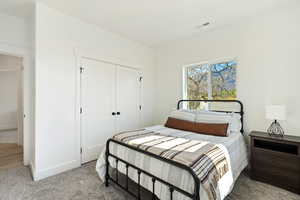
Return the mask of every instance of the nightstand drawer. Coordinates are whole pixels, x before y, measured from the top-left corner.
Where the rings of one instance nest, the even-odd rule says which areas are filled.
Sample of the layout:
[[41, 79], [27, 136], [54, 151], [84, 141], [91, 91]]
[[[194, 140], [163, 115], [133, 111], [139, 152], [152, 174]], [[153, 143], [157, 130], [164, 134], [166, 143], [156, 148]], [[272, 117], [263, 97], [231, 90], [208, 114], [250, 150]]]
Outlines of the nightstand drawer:
[[299, 182], [299, 176], [297, 176], [297, 174], [292, 173], [288, 171], [284, 172], [280, 169], [276, 168], [266, 168], [270, 166], [266, 166], [262, 165], [258, 167], [253, 167], [251, 172], [254, 177], [258, 177], [262, 178], [262, 177], [266, 178], [267, 177], [271, 180], [276, 182], [277, 181], [282, 182], [282, 180], [285, 184], [292, 183], [294, 184]]
[[251, 173], [256, 176], [266, 177], [270, 177], [270, 180], [276, 181], [274, 180], [280, 181], [285, 180], [285, 182], [289, 182], [298, 183], [299, 179], [299, 170], [297, 169], [292, 169], [288, 167], [280, 165], [280, 166], [270, 164], [270, 163], [259, 161], [255, 160], [254, 163], [256, 163], [252, 166], [251, 171], [252, 169]]
[[274, 153], [271, 151], [263, 149], [253, 148], [252, 151], [253, 154], [251, 162], [252, 163], [251, 168], [251, 177], [256, 180], [268, 183], [270, 183], [274, 185], [294, 192], [299, 193], [300, 175], [299, 177], [300, 171], [299, 167], [300, 165], [298, 156]]
[[252, 157], [252, 167], [256, 167], [260, 168], [262, 167], [268, 169], [273, 168], [279, 171], [285, 172], [287, 171], [292, 174], [297, 175], [297, 173], [300, 173], [300, 161], [298, 156], [291, 155], [287, 154], [281, 154], [275, 153], [269, 150], [254, 148], [251, 153], [254, 154], [250, 157]]

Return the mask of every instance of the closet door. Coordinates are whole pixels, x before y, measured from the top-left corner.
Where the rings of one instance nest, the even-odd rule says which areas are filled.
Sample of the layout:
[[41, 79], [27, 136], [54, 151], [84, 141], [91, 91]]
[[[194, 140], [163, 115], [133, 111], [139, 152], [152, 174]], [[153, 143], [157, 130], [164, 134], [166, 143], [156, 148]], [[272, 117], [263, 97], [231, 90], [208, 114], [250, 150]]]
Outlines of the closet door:
[[82, 163], [97, 159], [106, 143], [107, 139], [115, 133], [116, 125], [115, 123], [116, 119], [116, 115], [111, 115], [115, 110], [116, 78], [116, 66], [111, 64], [93, 60], [83, 59], [82, 62], [84, 70], [81, 74], [81, 104], [82, 108], [81, 121], [81, 137], [82, 159]]
[[117, 100], [116, 98], [117, 104], [117, 109], [118, 113], [117, 118], [117, 131], [124, 131], [129, 130], [136, 129], [140, 128], [140, 92], [141, 90], [140, 73], [136, 70], [119, 66], [117, 69]]

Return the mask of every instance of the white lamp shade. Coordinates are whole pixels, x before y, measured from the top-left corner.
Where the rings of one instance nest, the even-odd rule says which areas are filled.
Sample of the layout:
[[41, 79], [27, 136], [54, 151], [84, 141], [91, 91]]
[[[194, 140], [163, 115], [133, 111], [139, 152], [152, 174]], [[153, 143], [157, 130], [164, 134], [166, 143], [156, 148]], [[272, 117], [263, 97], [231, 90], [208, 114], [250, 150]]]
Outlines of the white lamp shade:
[[286, 109], [284, 105], [268, 105], [270, 106], [266, 106], [266, 117], [267, 119], [276, 120], [285, 120], [286, 118]]

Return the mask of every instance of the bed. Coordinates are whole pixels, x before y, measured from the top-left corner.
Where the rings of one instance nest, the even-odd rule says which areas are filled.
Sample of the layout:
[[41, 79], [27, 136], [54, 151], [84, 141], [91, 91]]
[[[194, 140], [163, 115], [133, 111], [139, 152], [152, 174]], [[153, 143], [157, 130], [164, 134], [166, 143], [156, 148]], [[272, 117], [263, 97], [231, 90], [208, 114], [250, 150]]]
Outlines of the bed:
[[[228, 103], [236, 103], [239, 107], [239, 111], [226, 110], [222, 109], [214, 110], [211, 112], [230, 113], [234, 113], [240, 116], [239, 120], [240, 124], [239, 130], [233, 129], [227, 137], [223, 137], [211, 135], [195, 133], [195, 132], [170, 128], [163, 125], [148, 127], [143, 129], [130, 131], [119, 133], [107, 141], [106, 149], [103, 150], [97, 162], [96, 169], [101, 179], [109, 186], [109, 181], [113, 182], [138, 199], [157, 199], [184, 200], [188, 199], [199, 200], [223, 200], [231, 191], [238, 177], [248, 164], [247, 153], [243, 135], [243, 106], [241, 102], [236, 100], [180, 100], [176, 109], [180, 110], [181, 104], [188, 101], [199, 102], [205, 102], [219, 104], [223, 107]], [[218, 155], [218, 162], [211, 157], [207, 152], [213, 152]], [[173, 150], [169, 150], [168, 145], [172, 145]]]

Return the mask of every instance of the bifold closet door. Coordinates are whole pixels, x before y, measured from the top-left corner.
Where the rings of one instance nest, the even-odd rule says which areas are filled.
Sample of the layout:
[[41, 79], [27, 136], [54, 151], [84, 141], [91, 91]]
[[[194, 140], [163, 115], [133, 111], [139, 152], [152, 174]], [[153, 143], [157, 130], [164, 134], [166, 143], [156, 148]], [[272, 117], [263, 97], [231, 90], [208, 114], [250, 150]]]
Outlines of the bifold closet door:
[[119, 66], [117, 69], [117, 76], [116, 99], [116, 103], [117, 101], [116, 107], [118, 112], [117, 119], [117, 132], [122, 131], [131, 130], [135, 129], [140, 128], [140, 94], [141, 90], [140, 73], [136, 70]]
[[116, 111], [115, 105], [116, 83], [116, 67], [115, 65], [93, 60], [86, 59], [82, 59], [83, 71], [81, 74], [81, 104], [82, 108], [81, 119], [81, 137], [82, 159], [82, 163], [97, 159], [101, 151], [105, 145], [108, 138], [114, 134], [116, 129], [116, 116], [111, 113]]

